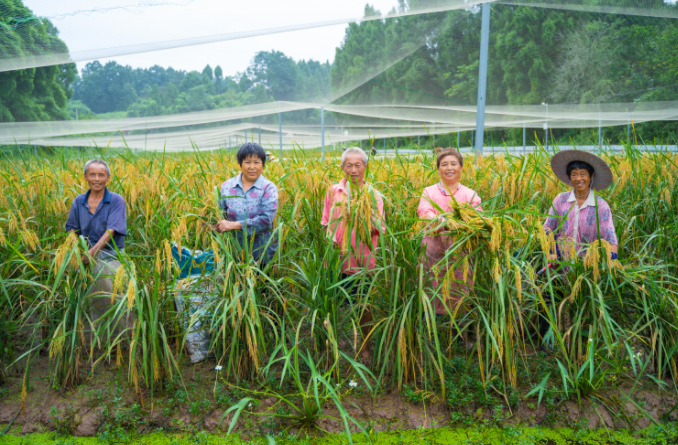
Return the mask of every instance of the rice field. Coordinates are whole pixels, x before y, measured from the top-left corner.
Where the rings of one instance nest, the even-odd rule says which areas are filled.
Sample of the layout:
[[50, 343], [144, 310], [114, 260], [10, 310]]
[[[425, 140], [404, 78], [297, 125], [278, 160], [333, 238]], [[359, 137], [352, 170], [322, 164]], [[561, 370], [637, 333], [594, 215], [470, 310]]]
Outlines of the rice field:
[[[342, 178], [338, 158], [317, 159], [293, 155], [266, 165], [264, 172], [280, 189], [279, 211], [275, 223], [281, 242], [276, 258], [262, 270], [248, 253], [235, 249], [229, 235], [219, 235], [205, 228], [221, 219], [215, 187], [240, 172], [232, 152], [193, 152], [178, 154], [99, 153], [113, 169], [109, 189], [124, 196], [127, 204], [128, 230], [123, 267], [115, 278], [116, 302], [108, 317], [97, 323], [90, 321], [88, 292], [94, 278], [80, 259], [84, 242], [63, 232], [72, 199], [87, 190], [82, 171], [85, 158], [21, 157], [0, 162], [0, 383], [19, 368], [23, 374], [22, 403], [30, 389], [31, 362], [41, 355], [49, 357], [49, 381], [54, 389], [75, 388], [101, 365], [116, 362], [141, 404], [161, 395], [170, 385], [183, 385], [180, 372], [189, 365], [184, 347], [187, 333], [200, 324], [210, 332], [209, 363], [218, 368], [217, 380], [235, 387], [260, 387], [231, 407], [231, 427], [250, 402], [263, 394], [279, 399], [289, 409], [284, 420], [308, 431], [316, 427], [325, 403], [334, 406], [346, 430], [357, 426], [342, 404], [342, 389], [354, 382], [372, 394], [395, 389], [416, 400], [460, 400], [459, 388], [450, 387], [450, 374], [474, 371], [489, 404], [504, 403], [509, 410], [523, 403], [539, 404], [555, 393], [563, 400], [582, 401], [612, 387], [640, 382], [675, 392], [678, 381], [678, 301], [676, 275], [678, 236], [676, 179], [678, 155], [667, 152], [644, 153], [630, 149], [620, 153], [603, 153], [616, 178], [612, 186], [599, 194], [610, 203], [619, 240], [619, 261], [611, 260], [607, 246], [594, 244], [584, 260], [567, 259], [558, 280], [550, 269], [541, 275], [552, 241], [541, 228], [552, 199], [567, 188], [550, 172], [549, 155], [543, 148], [527, 155], [465, 156], [462, 183], [478, 192], [483, 200], [482, 224], [460, 211], [450, 215], [456, 235], [455, 250], [468, 252], [475, 285], [459, 311], [437, 318], [432, 302], [449, 284], [449, 277], [433, 289], [422, 264], [422, 225], [415, 214], [423, 188], [439, 181], [433, 155], [370, 159], [367, 180], [384, 195], [386, 232], [380, 239], [375, 271], [362, 277], [368, 296], [345, 306], [338, 251], [329, 243], [320, 222], [326, 187]], [[171, 244], [215, 252], [215, 271], [202, 280], [212, 296], [199, 313], [190, 317], [175, 304], [178, 273], [171, 252]], [[541, 353], [536, 329], [540, 314], [548, 319], [550, 349]], [[368, 338], [363, 338], [358, 320], [367, 308], [373, 314]], [[362, 363], [360, 351], [370, 344], [375, 354], [371, 363]], [[545, 370], [535, 370], [533, 358], [542, 354], [551, 365]], [[127, 310], [134, 315], [133, 325], [123, 329]], [[546, 304], [552, 293], [558, 295], [553, 305]], [[368, 215], [356, 215], [357, 225]]]

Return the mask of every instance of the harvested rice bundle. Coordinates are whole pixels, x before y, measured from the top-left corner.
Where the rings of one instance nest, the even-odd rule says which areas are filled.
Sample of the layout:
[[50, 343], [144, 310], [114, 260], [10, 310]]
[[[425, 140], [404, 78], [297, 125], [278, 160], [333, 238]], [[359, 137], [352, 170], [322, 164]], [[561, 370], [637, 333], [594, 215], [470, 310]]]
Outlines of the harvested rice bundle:
[[343, 223], [344, 231], [343, 241], [341, 246], [342, 250], [348, 250], [348, 243], [351, 238], [350, 233], [355, 230], [358, 241], [364, 244], [371, 245], [371, 235], [374, 229], [375, 208], [374, 204], [376, 191], [371, 185], [365, 184], [357, 193], [353, 193], [352, 188], [349, 183], [348, 188], [349, 198], [341, 202], [341, 218]]
[[478, 211], [467, 204], [461, 206], [453, 198], [452, 212], [446, 214], [440, 215], [444, 227], [450, 236], [461, 237], [468, 237], [464, 250], [473, 251], [479, 244], [488, 243], [491, 251], [495, 252], [499, 250], [501, 237], [501, 221], [495, 221], [491, 218], [481, 216]]

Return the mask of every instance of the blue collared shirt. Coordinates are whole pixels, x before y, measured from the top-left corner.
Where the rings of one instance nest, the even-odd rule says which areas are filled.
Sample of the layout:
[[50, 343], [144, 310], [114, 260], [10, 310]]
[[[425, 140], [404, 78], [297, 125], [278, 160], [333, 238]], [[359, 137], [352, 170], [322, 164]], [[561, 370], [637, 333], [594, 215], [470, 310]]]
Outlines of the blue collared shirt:
[[252, 251], [257, 260], [262, 259], [267, 262], [272, 259], [278, 247], [278, 239], [272, 239], [264, 257], [263, 249], [272, 237], [273, 227], [273, 221], [276, 215], [278, 206], [278, 191], [276, 185], [261, 175], [245, 193], [240, 174], [222, 183], [221, 188], [221, 206], [229, 221], [239, 221], [243, 227], [243, 231], [236, 233], [237, 240], [242, 243], [242, 232], [247, 231], [248, 238], [254, 236]]
[[124, 249], [124, 239], [127, 234], [126, 225], [126, 208], [124, 198], [116, 193], [112, 193], [106, 187], [104, 197], [97, 207], [94, 214], [91, 213], [88, 203], [88, 199], [91, 189], [75, 198], [72, 204], [65, 228], [66, 231], [74, 231], [85, 238], [90, 248], [98, 242], [108, 229], [114, 230], [113, 239], [106, 244], [102, 250], [115, 252], [113, 241], [119, 250]]

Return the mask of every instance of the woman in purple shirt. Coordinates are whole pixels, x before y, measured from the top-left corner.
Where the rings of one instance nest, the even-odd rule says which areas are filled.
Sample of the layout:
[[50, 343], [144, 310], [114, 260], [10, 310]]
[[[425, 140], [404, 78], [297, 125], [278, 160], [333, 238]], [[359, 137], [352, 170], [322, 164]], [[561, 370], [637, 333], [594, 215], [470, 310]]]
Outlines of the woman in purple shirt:
[[[561, 193], [554, 199], [544, 226], [546, 233], [553, 233], [556, 241], [556, 252], [550, 252], [549, 258], [552, 262], [560, 256], [570, 257], [562, 254], [570, 252], [580, 257], [585, 255], [589, 244], [599, 239], [607, 241], [610, 245], [613, 260], [617, 258], [618, 242], [610, 208], [607, 202], [594, 192], [607, 188], [612, 182], [612, 173], [607, 163], [597, 156], [587, 152], [578, 150], [565, 150], [556, 154], [551, 161], [551, 166], [554, 173], [561, 181], [572, 187], [571, 191]], [[544, 314], [539, 316], [539, 333], [543, 340], [550, 328], [550, 323]], [[552, 307], [554, 300], [554, 295], [548, 293], [547, 304]], [[554, 293], [562, 299], [563, 290], [557, 285]]]
[[[595, 190], [601, 190], [607, 188], [612, 182], [612, 173], [607, 163], [597, 156], [587, 152], [578, 150], [565, 150], [556, 154], [552, 159], [551, 164], [554, 174], [573, 189], [558, 195], [554, 200], [544, 227], [547, 233], [553, 232], [558, 245], [558, 252], [563, 253], [563, 246], [567, 243], [572, 244], [578, 256], [585, 256], [587, 245], [599, 239], [605, 240], [610, 244], [613, 258], [617, 258], [618, 241], [610, 208], [605, 200], [595, 194]], [[556, 259], [557, 253], [551, 252], [551, 260]]]
[[[233, 232], [243, 250], [252, 246], [252, 254], [256, 260], [262, 262], [262, 267], [272, 259], [278, 247], [277, 237], [273, 236], [273, 222], [277, 212], [278, 204], [278, 191], [276, 185], [264, 177], [262, 173], [266, 162], [266, 153], [260, 145], [252, 142], [247, 142], [241, 146], [236, 156], [241, 169], [241, 173], [221, 184], [221, 199], [220, 203], [226, 219], [218, 222], [215, 226], [215, 230], [220, 233]], [[247, 245], [243, 243], [244, 234]]]

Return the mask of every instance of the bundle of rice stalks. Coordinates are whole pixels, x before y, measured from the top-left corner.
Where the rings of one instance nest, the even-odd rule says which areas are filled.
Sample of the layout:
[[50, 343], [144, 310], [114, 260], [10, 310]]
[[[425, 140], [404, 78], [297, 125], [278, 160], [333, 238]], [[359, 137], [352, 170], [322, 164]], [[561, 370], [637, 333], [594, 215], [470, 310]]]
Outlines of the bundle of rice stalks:
[[459, 205], [457, 201], [452, 198], [452, 211], [441, 216], [444, 227], [449, 234], [457, 239], [462, 238], [466, 238], [465, 249], [472, 252], [477, 246], [486, 244], [492, 252], [497, 252], [500, 248], [502, 232], [501, 220], [495, 220], [491, 218], [482, 216], [478, 211], [467, 204]]
[[347, 251], [352, 231], [356, 231], [357, 240], [366, 245], [371, 245], [371, 235], [374, 229], [375, 218], [378, 218], [376, 211], [376, 197], [379, 192], [374, 189], [371, 185], [366, 184], [356, 192], [353, 189], [349, 183], [348, 185], [349, 198], [345, 200], [341, 203], [341, 216], [344, 229], [342, 250]]

